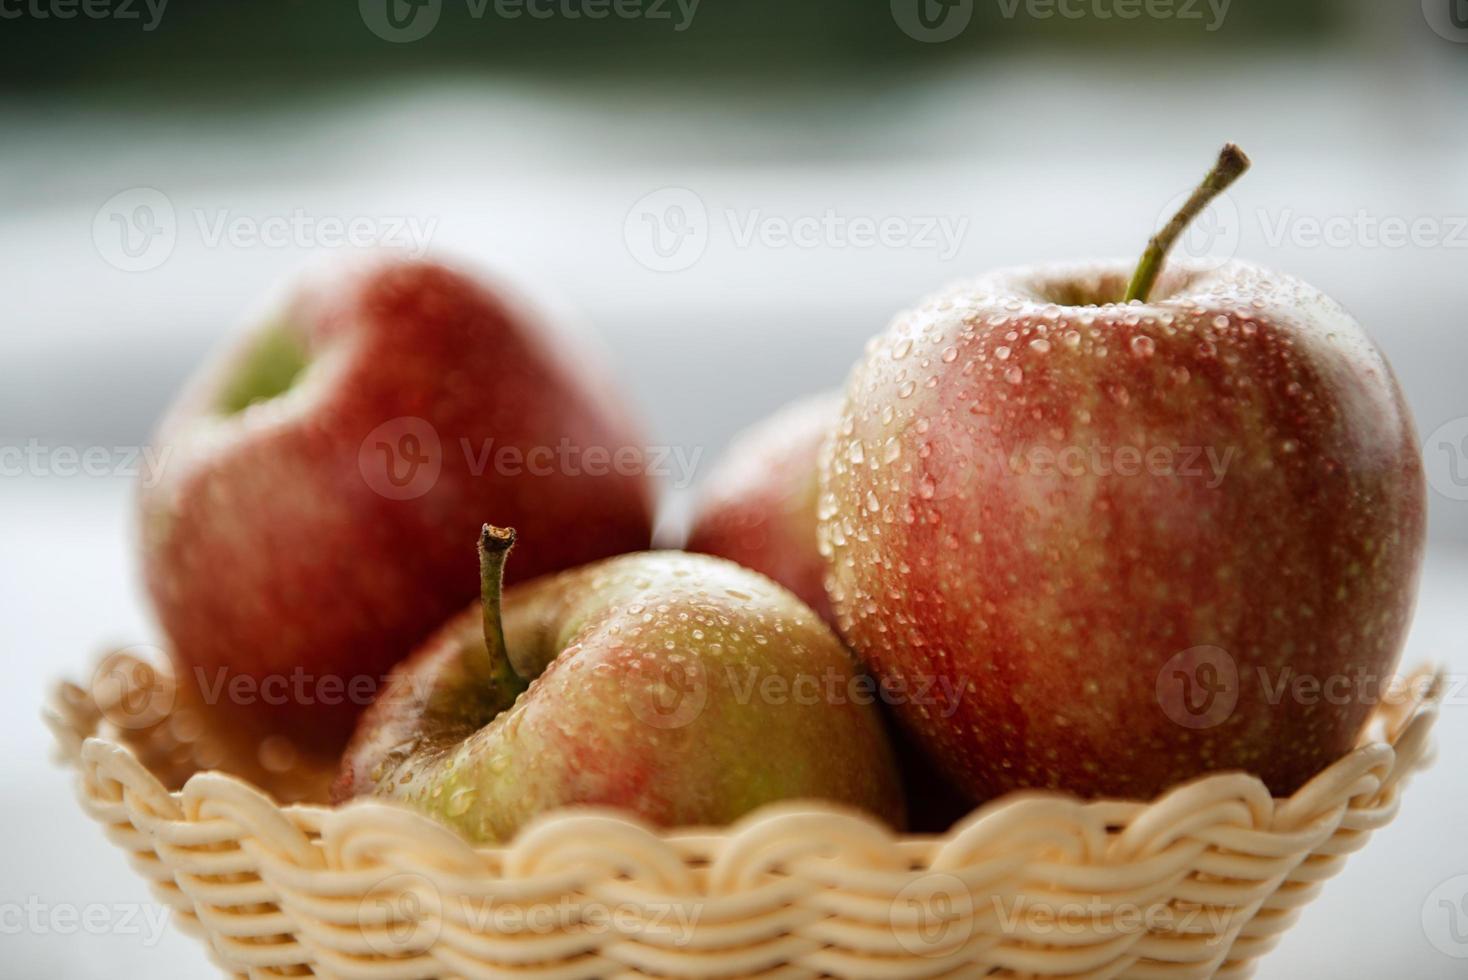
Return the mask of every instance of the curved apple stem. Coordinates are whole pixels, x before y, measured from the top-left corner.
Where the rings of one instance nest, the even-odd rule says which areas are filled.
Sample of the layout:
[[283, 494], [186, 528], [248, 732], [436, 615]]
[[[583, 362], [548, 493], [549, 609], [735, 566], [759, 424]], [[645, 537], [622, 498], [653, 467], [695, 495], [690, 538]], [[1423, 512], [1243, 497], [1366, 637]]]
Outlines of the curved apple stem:
[[1221, 151], [1217, 163], [1167, 225], [1151, 238], [1137, 266], [1126, 293], [1124, 302], [1147, 300], [1160, 273], [1167, 255], [1184, 230], [1207, 206], [1214, 198], [1229, 186], [1249, 168], [1251, 161], [1237, 145], [1228, 142]]
[[485, 523], [482, 529], [478, 547], [481, 579], [481, 604], [484, 641], [489, 654], [489, 682], [511, 701], [528, 687], [527, 683], [515, 670], [509, 658], [501, 621], [501, 597], [505, 562], [516, 540], [516, 532], [510, 528], [499, 528]]

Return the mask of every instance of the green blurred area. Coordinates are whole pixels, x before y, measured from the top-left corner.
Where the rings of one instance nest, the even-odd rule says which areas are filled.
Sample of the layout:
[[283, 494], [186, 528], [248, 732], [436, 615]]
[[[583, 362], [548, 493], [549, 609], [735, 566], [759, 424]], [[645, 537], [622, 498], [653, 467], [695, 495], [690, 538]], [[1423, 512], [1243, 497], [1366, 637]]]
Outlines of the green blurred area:
[[[144, 0], [0, 0], [0, 76], [10, 97], [45, 89], [106, 99], [162, 95], [181, 100], [245, 97], [287, 98], [302, 91], [357, 82], [379, 82], [427, 72], [503, 73], [584, 83], [610, 77], [645, 78], [673, 86], [706, 78], [733, 78], [755, 87], [861, 78], [865, 72], [915, 71], [1010, 50], [1075, 46], [1111, 51], [1204, 49], [1215, 58], [1228, 50], [1260, 45], [1332, 43], [1347, 27], [1352, 11], [1338, 0], [1230, 0], [1225, 23], [1209, 31], [1210, 0], [1062, 0], [1072, 16], [1042, 0], [700, 0], [663, 0], [577, 0], [529, 0], [543, 16], [505, 16], [520, 0], [168, 0], [161, 8]], [[967, 27], [952, 40], [928, 44], [903, 33], [893, 7], [917, 2], [970, 4]], [[413, 17], [421, 4], [437, 5], [439, 19], [425, 37], [394, 44], [369, 30], [368, 20], [390, 12], [400, 22]], [[1147, 3], [1172, 3], [1170, 16], [1147, 15]], [[637, 16], [615, 14], [612, 2], [628, 3]], [[1133, 18], [1118, 15], [1131, 2], [1142, 8]]]

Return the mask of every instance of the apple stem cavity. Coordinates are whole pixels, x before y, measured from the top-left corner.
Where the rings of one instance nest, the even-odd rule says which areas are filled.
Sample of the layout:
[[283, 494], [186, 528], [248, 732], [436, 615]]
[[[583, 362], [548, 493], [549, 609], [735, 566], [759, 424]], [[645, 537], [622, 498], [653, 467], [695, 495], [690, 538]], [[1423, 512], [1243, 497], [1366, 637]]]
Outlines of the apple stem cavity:
[[501, 622], [501, 598], [504, 566], [516, 539], [515, 530], [508, 528], [499, 528], [485, 523], [482, 529], [478, 547], [480, 567], [482, 620], [485, 645], [490, 658], [488, 679], [495, 689], [511, 701], [528, 687], [527, 683], [515, 670], [509, 659]]
[[1183, 205], [1167, 224], [1151, 238], [1136, 268], [1125, 295], [1124, 302], [1138, 301], [1146, 302], [1159, 276], [1169, 251], [1190, 223], [1207, 207], [1209, 203], [1235, 181], [1249, 168], [1251, 160], [1236, 144], [1228, 143], [1223, 148], [1216, 163]]

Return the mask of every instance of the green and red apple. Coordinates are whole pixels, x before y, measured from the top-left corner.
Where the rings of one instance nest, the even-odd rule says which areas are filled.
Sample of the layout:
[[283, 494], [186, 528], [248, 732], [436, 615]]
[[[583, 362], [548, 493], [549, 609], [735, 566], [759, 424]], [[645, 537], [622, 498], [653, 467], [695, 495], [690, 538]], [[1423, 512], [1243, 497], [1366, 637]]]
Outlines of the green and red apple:
[[766, 803], [792, 799], [822, 799], [861, 808], [900, 828], [904, 818], [900, 781], [870, 689], [863, 690], [855, 661], [827, 626], [794, 596], [765, 577], [721, 559], [673, 551], [625, 555], [519, 586], [500, 596], [500, 575], [515, 533], [485, 526], [481, 540], [483, 598], [450, 622], [394, 672], [391, 685], [362, 718], [333, 794], [337, 801], [368, 795], [404, 801], [478, 841], [504, 841], [537, 815], [567, 805], [619, 807], [661, 825], [723, 825]]
[[[1237, 769], [1259, 774], [1275, 794], [1288, 794], [1351, 748], [1398, 658], [1411, 619], [1424, 543], [1424, 480], [1409, 409], [1383, 353], [1338, 303], [1296, 278], [1235, 261], [1213, 268], [1179, 262], [1159, 270], [1176, 231], [1246, 162], [1232, 147], [1194, 200], [1152, 244], [1135, 276], [1125, 262], [1101, 262], [1003, 270], [953, 288], [900, 316], [855, 369], [823, 477], [820, 530], [840, 632], [874, 672], [912, 685], [937, 676], [934, 703], [897, 705], [904, 724], [954, 780], [976, 801], [1022, 787], [1060, 788], [1088, 796], [1148, 797], [1203, 772]], [[1366, 696], [1301, 697], [1290, 679], [1302, 677]]]
[[474, 595], [472, 577], [462, 575], [462, 542], [473, 537], [486, 514], [528, 530], [531, 542], [517, 561], [516, 576], [525, 579], [648, 546], [653, 493], [640, 462], [645, 443], [624, 401], [600, 372], [601, 349], [560, 328], [546, 311], [505, 285], [447, 264], [391, 258], [329, 273], [306, 282], [196, 378], [167, 416], [155, 438], [171, 452], [161, 480], [143, 488], [139, 505], [145, 582], [175, 656], [221, 711], [233, 708], [244, 723], [287, 733], [304, 745], [340, 746], [388, 670]]

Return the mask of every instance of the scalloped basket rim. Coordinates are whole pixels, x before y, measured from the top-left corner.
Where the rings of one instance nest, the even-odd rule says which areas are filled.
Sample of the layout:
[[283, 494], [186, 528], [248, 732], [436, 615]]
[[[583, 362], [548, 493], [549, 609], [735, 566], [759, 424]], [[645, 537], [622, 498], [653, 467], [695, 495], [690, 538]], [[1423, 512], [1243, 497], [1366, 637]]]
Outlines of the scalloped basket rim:
[[[544, 813], [505, 845], [474, 844], [424, 815], [387, 801], [361, 800], [340, 807], [280, 803], [249, 780], [214, 770], [196, 771], [171, 792], [118, 732], [103, 735], [107, 705], [96, 689], [61, 683], [45, 712], [63, 761], [78, 770], [78, 800], [147, 878], [187, 932], [203, 935], [218, 966], [238, 976], [322, 975], [369, 978], [454, 976], [621, 977], [825, 976], [900, 977], [972, 976], [974, 971], [1052, 977], [1243, 977], [1350, 854], [1395, 816], [1404, 779], [1433, 759], [1430, 733], [1444, 685], [1437, 669], [1420, 668], [1407, 677], [1412, 698], [1379, 705], [1357, 746], [1287, 799], [1272, 799], [1262, 781], [1244, 772], [1212, 773], [1174, 787], [1151, 801], [1087, 800], [1046, 790], [1012, 793], [982, 805], [941, 834], [899, 834], [866, 814], [816, 800], [766, 805], [728, 827], [655, 828], [625, 813], [589, 806]], [[511, 928], [449, 900], [536, 911], [552, 896], [562, 905], [560, 917], [540, 931]], [[635, 920], [589, 932], [586, 915], [611, 903]], [[648, 918], [655, 907], [694, 913], [679, 937]], [[1058, 915], [1089, 903], [1090, 916], [1061, 934]], [[1139, 911], [1167, 913], [1124, 928], [1120, 919]], [[1046, 914], [1006, 916], [1000, 902]], [[385, 900], [385, 917], [363, 912]], [[940, 920], [930, 905], [943, 898]]]

